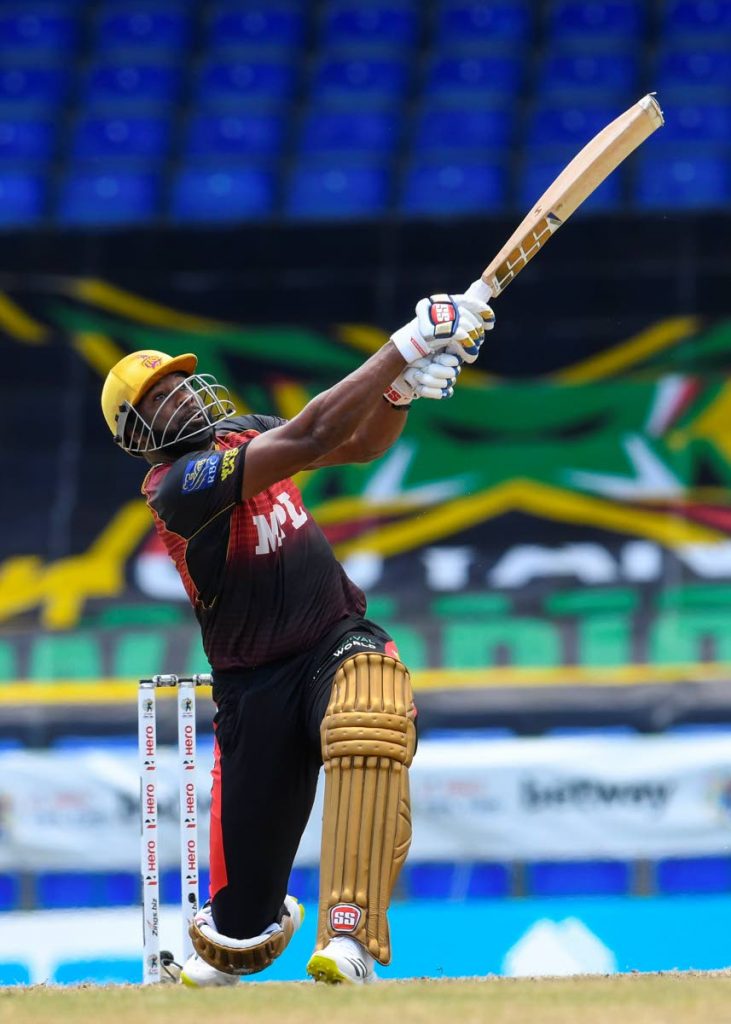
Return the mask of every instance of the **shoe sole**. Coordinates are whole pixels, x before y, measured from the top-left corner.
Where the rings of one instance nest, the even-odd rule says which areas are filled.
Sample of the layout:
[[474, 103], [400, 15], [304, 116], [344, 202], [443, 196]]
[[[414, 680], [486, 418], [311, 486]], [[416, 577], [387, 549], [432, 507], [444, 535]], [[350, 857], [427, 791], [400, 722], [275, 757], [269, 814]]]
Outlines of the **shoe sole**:
[[317, 982], [334, 985], [341, 984], [358, 984], [360, 983], [350, 978], [342, 972], [334, 961], [327, 957], [316, 954], [311, 957], [306, 968], [307, 973]]

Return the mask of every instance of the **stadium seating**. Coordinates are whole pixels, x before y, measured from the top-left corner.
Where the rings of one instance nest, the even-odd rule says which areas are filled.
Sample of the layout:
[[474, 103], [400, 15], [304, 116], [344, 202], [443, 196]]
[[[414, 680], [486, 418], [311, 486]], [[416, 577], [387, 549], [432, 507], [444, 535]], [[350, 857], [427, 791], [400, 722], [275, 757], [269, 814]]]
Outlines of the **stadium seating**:
[[77, 46], [79, 24], [77, 18], [61, 9], [45, 8], [41, 5], [36, 5], [25, 10], [21, 7], [8, 13], [0, 13], [0, 56], [5, 60], [9, 58], [38, 59], [47, 56], [56, 56], [60, 53], [72, 54]]
[[106, 117], [96, 116], [82, 118], [77, 124], [71, 148], [71, 156], [77, 160], [132, 159], [158, 161], [166, 156], [170, 142], [170, 126], [168, 120], [160, 117], [115, 115]]
[[377, 162], [357, 165], [342, 162], [338, 165], [304, 162], [293, 169], [286, 202], [286, 212], [294, 219], [320, 219], [327, 220], [347, 218], [351, 216], [371, 218], [386, 212], [389, 195], [389, 177], [385, 167]]
[[183, 166], [173, 180], [170, 212], [173, 220], [183, 222], [216, 223], [244, 220], [257, 220], [267, 216], [273, 210], [274, 196], [274, 180], [271, 173], [259, 167], [233, 165], [225, 166], [217, 163], [215, 167]]
[[276, 157], [281, 151], [284, 142], [285, 124], [282, 114], [263, 111], [245, 110], [240, 112], [232, 111], [221, 113], [202, 113], [194, 115], [188, 123], [183, 149], [186, 158], [214, 158], [238, 156], [243, 158], [256, 157]]
[[339, 101], [347, 103], [349, 108], [355, 103], [391, 103], [403, 98], [409, 85], [410, 71], [408, 63], [403, 57], [379, 56], [358, 56], [354, 57], [325, 57], [315, 67], [310, 92], [311, 98], [318, 101]]
[[632, 42], [643, 32], [645, 25], [645, 4], [640, 0], [558, 0], [549, 5], [548, 29], [549, 37], [564, 41], [569, 38], [606, 42]]
[[17, 170], [0, 171], [0, 227], [6, 228], [24, 226], [35, 226], [40, 222], [47, 211], [47, 183], [40, 174]]
[[5, 118], [0, 120], [0, 163], [50, 160], [54, 154], [56, 141], [56, 124], [48, 119], [32, 119], [25, 120]]
[[386, 48], [402, 52], [413, 47], [418, 38], [419, 24], [417, 5], [407, 0], [374, 0], [366, 4], [359, 0], [331, 0], [325, 6], [322, 22], [321, 41], [328, 49], [374, 46], [382, 50]]
[[210, 16], [208, 27], [208, 42], [213, 51], [239, 47], [250, 47], [259, 50], [280, 51], [283, 55], [296, 49], [303, 40], [305, 23], [303, 6], [295, 3], [279, 3], [275, 1], [264, 4], [243, 6], [235, 3], [225, 2], [216, 4]]
[[670, 0], [664, 10], [664, 35], [678, 38], [687, 43], [694, 37], [702, 39], [721, 35], [731, 35], [731, 0], [679, 0]]
[[353, 111], [338, 109], [331, 110], [315, 108], [307, 114], [301, 126], [298, 149], [301, 154], [310, 155], [334, 153], [386, 156], [395, 149], [399, 141], [399, 120], [394, 112], [382, 109]]
[[655, 870], [656, 889], [660, 893], [671, 895], [698, 893], [722, 893], [731, 891], [731, 857], [698, 857], [696, 858], [671, 858], [658, 861]]
[[533, 6], [525, 0], [496, 0], [488, 4], [478, 0], [443, 0], [438, 6], [436, 36], [440, 46], [460, 45], [469, 47], [482, 38], [502, 44], [523, 45], [530, 41], [533, 24]]
[[163, 3], [159, 4], [133, 2], [102, 11], [97, 26], [97, 45], [100, 52], [105, 53], [114, 51], [135, 52], [140, 57], [145, 51], [159, 55], [164, 52], [173, 55], [183, 52], [191, 40], [192, 22], [189, 13]]
[[500, 211], [504, 209], [508, 194], [505, 168], [501, 163], [486, 162], [442, 164], [444, 163], [414, 162], [407, 171], [400, 208], [405, 214], [440, 217]]
[[159, 63], [135, 60], [116, 63], [98, 63], [87, 72], [82, 88], [84, 102], [87, 109], [143, 108], [148, 112], [157, 107], [168, 108], [179, 98], [182, 85], [182, 72], [180, 67], [170, 63]]
[[68, 173], [61, 186], [59, 205], [57, 217], [60, 223], [68, 226], [109, 227], [146, 222], [154, 219], [160, 213], [160, 178], [155, 172], [143, 170], [117, 170], [110, 168], [103, 171], [91, 169], [80, 168]]
[[215, 57], [206, 61], [200, 69], [194, 97], [201, 106], [210, 108], [243, 103], [258, 107], [263, 103], [280, 103], [289, 99], [294, 90], [296, 71], [293, 63], [276, 56], [272, 57], [247, 56], [243, 55], [224, 58]]
[[529, 895], [540, 897], [592, 895], [627, 895], [630, 891], [630, 865], [622, 861], [597, 861], [536, 862], [526, 866], [526, 888]]
[[72, 77], [70, 68], [57, 65], [42, 65], [38, 66], [9, 64], [0, 69], [0, 110], [5, 111], [7, 115], [26, 116], [33, 114], [51, 113], [64, 102], [68, 94]]
[[225, 223], [276, 217], [372, 218], [385, 213], [410, 217], [517, 211], [545, 176], [648, 88], [658, 88], [667, 124], [625, 171], [594, 196], [585, 211], [677, 207], [700, 209], [727, 203], [731, 129], [731, 0], [535, 0], [368, 0], [266, 0], [103, 0], [93, 6], [78, 0], [14, 0], [0, 7], [0, 229], [51, 223], [104, 228], [171, 217], [174, 222]]
[[638, 160], [634, 198], [636, 207], [656, 210], [669, 208], [688, 209], [711, 208], [726, 205], [731, 199], [731, 162], [723, 153], [694, 153], [682, 152], [673, 154], [653, 153]]

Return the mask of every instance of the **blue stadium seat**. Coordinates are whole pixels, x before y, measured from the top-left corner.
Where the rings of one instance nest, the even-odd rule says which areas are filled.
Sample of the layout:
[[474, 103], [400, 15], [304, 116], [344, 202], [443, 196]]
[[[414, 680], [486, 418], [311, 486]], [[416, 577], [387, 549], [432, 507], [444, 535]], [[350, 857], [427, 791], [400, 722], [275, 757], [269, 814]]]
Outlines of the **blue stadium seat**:
[[280, 114], [257, 111], [232, 112], [194, 115], [189, 122], [184, 144], [184, 152], [187, 157], [224, 156], [257, 157], [276, 157], [281, 151], [284, 139], [284, 119]]
[[51, 747], [55, 750], [75, 751], [80, 750], [91, 750], [114, 751], [123, 750], [131, 752], [137, 747], [137, 737], [130, 734], [108, 735], [80, 735], [68, 734], [55, 737], [51, 743]]
[[496, 97], [504, 100], [513, 97], [519, 90], [523, 75], [523, 63], [520, 56], [495, 52], [490, 54], [439, 55], [433, 58], [427, 70], [424, 92], [427, 97], [453, 98], [473, 102]]
[[547, 54], [539, 75], [540, 92], [544, 97], [549, 93], [579, 92], [585, 100], [589, 94], [599, 93], [624, 95], [634, 93], [638, 87], [638, 61], [635, 52], [586, 52], [582, 50], [576, 52], [556, 52]]
[[532, 29], [531, 5], [525, 0], [495, 0], [491, 3], [484, 0], [441, 0], [438, 10], [435, 40], [439, 46], [462, 45], [468, 46], [486, 40], [503, 44], [521, 44], [529, 42]]
[[30, 11], [17, 10], [14, 12], [0, 13], [0, 55], [5, 59], [11, 55], [14, 59], [47, 54], [57, 58], [65, 54], [74, 54], [78, 39], [78, 21], [74, 16], [58, 10], [38, 8]]
[[661, 51], [658, 58], [656, 71], [653, 81], [662, 97], [667, 90], [681, 90], [685, 92], [688, 88], [727, 90], [731, 89], [731, 49], [706, 47], [697, 49], [678, 46]]
[[409, 83], [409, 64], [402, 58], [377, 58], [363, 57], [341, 58], [336, 57], [322, 59], [315, 70], [311, 91], [312, 98], [319, 101], [344, 101], [348, 103], [380, 101], [393, 102], [403, 97]]
[[542, 106], [535, 110], [530, 120], [527, 133], [527, 142], [529, 146], [572, 145], [577, 151], [612, 120], [622, 112], [620, 107], [599, 105], [593, 106], [569, 105], [555, 103]]
[[164, 107], [173, 104], [179, 96], [182, 80], [180, 68], [172, 64], [134, 61], [115, 63], [101, 63], [91, 68], [86, 77], [84, 87], [86, 107], [94, 109], [133, 106], [145, 107], [149, 110], [155, 107]]
[[718, 34], [731, 34], [731, 0], [676, 0], [666, 5], [663, 30], [666, 37], [676, 37], [686, 45], [692, 36], [701, 37], [714, 37], [718, 38]]
[[376, 45], [382, 49], [387, 47], [396, 50], [412, 49], [418, 39], [419, 19], [415, 4], [397, 0], [373, 0], [366, 4], [359, 0], [330, 0], [324, 11], [322, 29], [322, 38], [324, 45], [331, 49], [342, 47], [351, 48], [364, 45]]
[[463, 108], [459, 107], [427, 108], [417, 117], [412, 153], [417, 158], [452, 152], [463, 153], [470, 151], [475, 154], [483, 152], [487, 155], [505, 148], [512, 142], [515, 125], [515, 111], [513, 106], [498, 105], [485, 107], [473, 106]]
[[507, 197], [507, 178], [504, 166], [500, 163], [489, 162], [461, 163], [436, 163], [421, 161], [412, 164], [406, 174], [400, 205], [401, 211], [411, 215], [423, 215], [435, 217], [495, 211], [504, 209]]
[[635, 42], [644, 30], [645, 14], [645, 4], [640, 0], [559, 0], [549, 7], [549, 35], [557, 41], [564, 41], [571, 36], [599, 42], [618, 41]]
[[731, 138], [731, 105], [716, 103], [712, 104], [702, 103], [679, 103], [666, 108], [666, 123], [663, 129], [662, 142], [693, 143], [727, 143]]
[[68, 174], [62, 183], [57, 218], [61, 224], [72, 226], [101, 227], [112, 227], [149, 221], [157, 217], [160, 210], [160, 181], [158, 175], [150, 171], [134, 170], [96, 170], [79, 169]]
[[640, 159], [637, 165], [637, 175], [635, 187], [635, 207], [642, 209], [686, 209], [715, 208], [727, 205], [731, 200], [731, 163], [725, 153], [686, 152], [673, 154], [660, 152], [656, 149], [653, 154]]
[[41, 221], [46, 211], [47, 195], [47, 187], [46, 180], [38, 175], [15, 171], [0, 172], [0, 228], [26, 226], [33, 226]]
[[[566, 151], [559, 157], [553, 148], [547, 156], [528, 153], [521, 169], [518, 181], [518, 204], [520, 209], [526, 212], [532, 208], [543, 193], [575, 154], [575, 151]], [[587, 212], [600, 212], [620, 209], [623, 204], [623, 195], [621, 169], [617, 169], [586, 199], [577, 215]]]
[[731, 857], [714, 857], [674, 858], [657, 861], [655, 872], [656, 886], [658, 893], [671, 895], [697, 893], [718, 893], [731, 891]]
[[50, 871], [39, 873], [37, 877], [36, 901], [39, 908], [50, 909], [85, 907], [122, 906], [133, 904], [137, 900], [138, 879], [136, 874], [125, 872], [90, 872]]
[[454, 888], [454, 883], [457, 866], [454, 862], [426, 862], [407, 865], [404, 880], [408, 897], [414, 899], [447, 899], [453, 896]]
[[597, 861], [536, 862], [526, 865], [526, 884], [527, 894], [538, 897], [602, 895], [624, 895], [630, 893], [631, 879], [630, 865], [622, 861]]
[[98, 22], [97, 45], [99, 50], [106, 52], [115, 50], [178, 53], [188, 46], [191, 38], [191, 20], [188, 12], [161, 4], [136, 2], [117, 9], [103, 10]]
[[7, 911], [17, 909], [20, 904], [20, 878], [16, 875], [2, 873], [0, 876], [0, 911]]
[[72, 155], [77, 159], [91, 159], [126, 158], [156, 160], [165, 157], [170, 141], [170, 127], [167, 119], [158, 117], [132, 116], [85, 116], [77, 124], [72, 145]]
[[208, 107], [248, 103], [259, 105], [263, 102], [280, 103], [290, 98], [294, 88], [296, 72], [293, 62], [279, 59], [248, 58], [240, 57], [228, 59], [211, 59], [204, 64], [200, 73], [197, 90], [197, 100]]
[[30, 109], [41, 111], [49, 111], [59, 106], [65, 99], [69, 89], [71, 74], [69, 67], [51, 66], [8, 66], [0, 69], [0, 107], [6, 107]]
[[293, 50], [301, 45], [304, 35], [304, 24], [303, 7], [297, 4], [277, 2], [270, 0], [266, 3], [250, 4], [232, 3], [228, 1], [218, 5], [212, 14], [209, 25], [209, 48], [222, 50], [234, 47], [252, 47], [274, 50]]
[[53, 156], [56, 139], [56, 128], [54, 123], [48, 120], [39, 120], [1, 119], [0, 124], [0, 161], [46, 161]]
[[244, 166], [235, 166], [227, 168], [217, 165], [215, 169], [195, 166], [182, 167], [173, 180], [171, 213], [174, 220], [187, 222], [220, 223], [259, 220], [270, 216], [274, 205], [274, 177], [270, 171], [258, 167]]
[[511, 892], [511, 880], [510, 871], [507, 865], [499, 863], [474, 863], [472, 867], [466, 893], [466, 898], [471, 899], [500, 898], [508, 897]]
[[396, 147], [400, 139], [401, 123], [395, 113], [382, 110], [328, 110], [314, 109], [307, 114], [301, 126], [299, 148], [301, 154], [312, 155], [337, 152], [364, 155], [372, 154], [382, 156], [389, 155]]
[[327, 165], [303, 163], [293, 170], [286, 199], [286, 213], [293, 219], [349, 219], [377, 217], [385, 212], [389, 196], [389, 179], [386, 169], [377, 164], [357, 165], [335, 165], [331, 162]]

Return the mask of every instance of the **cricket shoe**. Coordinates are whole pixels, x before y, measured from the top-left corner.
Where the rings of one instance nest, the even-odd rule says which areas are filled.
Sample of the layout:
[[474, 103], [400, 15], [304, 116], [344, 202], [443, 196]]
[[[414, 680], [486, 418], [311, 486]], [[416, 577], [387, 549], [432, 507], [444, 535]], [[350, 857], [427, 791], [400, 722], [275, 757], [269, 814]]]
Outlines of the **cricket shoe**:
[[[187, 960], [180, 973], [180, 982], [184, 985], [191, 988], [216, 987], [225, 987], [235, 985], [240, 981], [240, 976], [221, 971], [206, 962], [197, 953], [193, 953]], [[292, 919], [295, 933], [299, 928], [304, 918], [304, 908], [294, 897], [287, 895], [283, 903]], [[195, 921], [199, 926], [204, 925], [215, 931], [215, 924], [213, 919], [210, 901], [207, 901], [196, 915]]]
[[307, 973], [317, 982], [332, 984], [371, 984], [378, 980], [374, 967], [375, 959], [360, 942], [348, 936], [336, 936], [322, 949], [314, 953], [307, 964]]

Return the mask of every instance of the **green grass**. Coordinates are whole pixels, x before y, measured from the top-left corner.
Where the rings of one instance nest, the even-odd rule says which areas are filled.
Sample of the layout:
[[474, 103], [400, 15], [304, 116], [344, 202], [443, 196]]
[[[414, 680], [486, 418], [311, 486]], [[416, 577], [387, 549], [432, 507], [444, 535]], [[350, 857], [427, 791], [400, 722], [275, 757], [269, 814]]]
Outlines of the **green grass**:
[[237, 989], [192, 991], [177, 987], [157, 986], [144, 989], [131, 986], [52, 988], [40, 986], [0, 990], [0, 1024], [140, 1024], [243, 1024], [252, 1020], [259, 1024], [485, 1024], [667, 1024], [731, 1024], [731, 973], [679, 973], [542, 980], [475, 979], [432, 981], [387, 982], [365, 989], [324, 987], [306, 983], [241, 985]]

